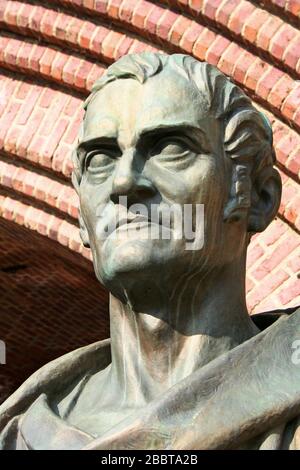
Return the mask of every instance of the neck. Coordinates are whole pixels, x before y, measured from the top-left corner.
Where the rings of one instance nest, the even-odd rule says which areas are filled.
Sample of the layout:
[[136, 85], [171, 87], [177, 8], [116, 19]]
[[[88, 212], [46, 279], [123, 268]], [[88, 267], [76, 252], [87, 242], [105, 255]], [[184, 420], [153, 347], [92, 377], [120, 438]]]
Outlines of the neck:
[[166, 289], [149, 282], [146, 287], [144, 283], [141, 289], [137, 286], [131, 291], [136, 294], [128, 295], [128, 303], [123, 303], [111, 295], [110, 302], [112, 359], [112, 379], [121, 391], [124, 403], [133, 402], [143, 404], [153, 399], [164, 391], [218, 356], [241, 344], [259, 331], [251, 320], [246, 307], [244, 286], [243, 269], [235, 269], [231, 266], [211, 275], [206, 275], [200, 280], [195, 278], [193, 282], [179, 284], [180, 294], [175, 294]]

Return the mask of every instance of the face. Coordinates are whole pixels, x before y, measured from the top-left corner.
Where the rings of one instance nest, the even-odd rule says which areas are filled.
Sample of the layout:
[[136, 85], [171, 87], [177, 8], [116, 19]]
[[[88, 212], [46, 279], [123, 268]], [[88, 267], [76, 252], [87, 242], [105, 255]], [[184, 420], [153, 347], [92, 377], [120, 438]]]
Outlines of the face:
[[[128, 285], [134, 285], [136, 281], [164, 283], [174, 283], [188, 273], [192, 276], [228, 262], [228, 253], [237, 253], [237, 246], [230, 248], [236, 237], [231, 228], [223, 222], [223, 209], [228, 198], [230, 183], [230, 163], [224, 156], [222, 141], [222, 125], [208, 113], [205, 99], [182, 77], [166, 70], [142, 84], [133, 79], [120, 79], [110, 83], [97, 93], [88, 106], [84, 124], [84, 133], [79, 148], [79, 157], [82, 164], [83, 173], [80, 185], [80, 199], [81, 211], [88, 233], [96, 274], [99, 280], [117, 295]], [[166, 213], [166, 209], [181, 208], [183, 214], [185, 204], [192, 208], [192, 228], [195, 232], [191, 240], [187, 240], [176, 215], [170, 220], [159, 214]], [[199, 227], [196, 204], [204, 204], [204, 226]], [[204, 236], [204, 245], [200, 240]]]

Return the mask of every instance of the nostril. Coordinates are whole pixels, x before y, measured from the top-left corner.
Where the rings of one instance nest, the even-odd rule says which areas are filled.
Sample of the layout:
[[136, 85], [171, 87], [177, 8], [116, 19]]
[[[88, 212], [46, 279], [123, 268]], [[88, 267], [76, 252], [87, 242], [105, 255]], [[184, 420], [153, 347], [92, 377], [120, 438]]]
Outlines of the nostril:
[[131, 201], [138, 202], [153, 196], [156, 191], [154, 186], [151, 181], [140, 175], [131, 175], [131, 177], [124, 177], [120, 175], [113, 183], [111, 195], [111, 199], [116, 205], [119, 201], [119, 196], [127, 196]]

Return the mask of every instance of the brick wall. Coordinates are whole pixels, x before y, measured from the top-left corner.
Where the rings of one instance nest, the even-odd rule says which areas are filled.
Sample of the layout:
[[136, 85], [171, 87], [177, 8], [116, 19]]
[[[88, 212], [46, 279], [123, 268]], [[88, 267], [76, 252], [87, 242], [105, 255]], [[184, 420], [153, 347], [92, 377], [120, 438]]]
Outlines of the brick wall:
[[53, 0], [50, 7], [46, 2], [1, 0], [0, 5], [0, 221], [4, 249], [0, 261], [0, 274], [4, 287], [4, 301], [0, 321], [0, 339], [7, 339], [11, 361], [0, 369], [4, 378], [2, 398], [40, 365], [66, 351], [108, 335], [107, 295], [95, 280], [90, 261], [90, 253], [80, 242], [77, 223], [78, 200], [70, 183], [71, 165], [70, 154], [74, 145], [82, 112], [81, 105], [93, 83], [113, 61], [125, 54], [147, 50], [188, 53], [217, 67], [239, 85], [268, 116], [272, 124], [278, 166], [283, 182], [283, 195], [278, 217], [263, 234], [254, 237], [248, 255], [247, 300], [250, 312], [300, 305], [300, 282], [297, 276], [300, 266], [299, 225], [300, 192], [299, 188], [300, 156], [300, 34], [299, 30], [300, 0], [241, 1], [237, 0], [163, 0], [152, 2], [141, 0]]

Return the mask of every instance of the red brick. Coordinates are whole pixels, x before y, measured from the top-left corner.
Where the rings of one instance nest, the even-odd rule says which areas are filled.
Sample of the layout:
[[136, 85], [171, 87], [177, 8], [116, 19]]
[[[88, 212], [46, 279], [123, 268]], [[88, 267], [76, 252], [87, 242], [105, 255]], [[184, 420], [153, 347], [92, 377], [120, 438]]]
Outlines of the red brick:
[[268, 296], [288, 279], [288, 274], [284, 270], [280, 270], [275, 273], [272, 273], [264, 279], [263, 283], [260, 283], [251, 293], [247, 298], [247, 302], [249, 302], [253, 307], [257, 305], [264, 299]]
[[235, 0], [226, 0], [225, 2], [221, 4], [221, 7], [217, 10], [216, 15], [216, 21], [226, 27], [227, 27], [230, 16], [236, 7], [237, 5], [237, 1]]
[[47, 108], [49, 107], [53, 100], [56, 92], [53, 89], [44, 87], [41, 97], [39, 102], [40, 106]]
[[32, 43], [23, 42], [20, 48], [19, 48], [17, 57], [15, 61], [18, 65], [19, 67], [24, 69], [28, 69], [29, 65], [29, 59], [32, 52], [33, 48], [34, 47]]
[[289, 237], [281, 241], [267, 258], [263, 260], [262, 264], [253, 272], [253, 276], [259, 281], [264, 278], [267, 274], [271, 273], [294, 249], [298, 246], [298, 239]]
[[4, 141], [6, 134], [10, 127], [20, 107], [20, 104], [15, 102], [11, 102], [7, 107], [5, 111], [2, 115], [0, 119], [0, 148], [3, 147]]
[[4, 16], [5, 10], [8, 4], [8, 0], [3, 0], [0, 4], [0, 22], [2, 22], [4, 18]]
[[86, 21], [85, 20], [79, 34], [78, 42], [80, 46], [81, 47], [85, 49], [90, 49], [90, 47], [91, 39], [96, 29], [96, 27], [93, 23]]
[[107, 11], [108, 16], [112, 17], [113, 18], [118, 19], [119, 15], [119, 10], [123, 0], [110, 0], [108, 4]]
[[283, 72], [276, 68], [272, 66], [266, 67], [266, 71], [261, 77], [258, 81], [255, 91], [257, 95], [266, 100], [267, 100], [268, 97], [271, 91], [277, 82], [281, 79], [284, 74]]
[[243, 83], [247, 72], [249, 68], [253, 63], [255, 60], [255, 56], [252, 54], [246, 51], [244, 51], [237, 60], [234, 66], [232, 73], [233, 77], [237, 82], [242, 83]]
[[31, 115], [28, 121], [28, 125], [24, 129], [23, 133], [19, 137], [17, 144], [18, 156], [25, 157], [27, 153], [27, 149], [33, 137], [37, 131], [40, 124], [44, 116], [44, 110], [36, 109]]
[[165, 10], [165, 11], [158, 23], [157, 30], [157, 34], [161, 39], [166, 40], [168, 39], [171, 30], [178, 16], [178, 15], [174, 13], [171, 11]]
[[224, 52], [229, 46], [231, 42], [227, 39], [221, 36], [217, 36], [213, 43], [209, 47], [206, 54], [205, 59], [208, 62], [213, 65], [217, 66], [218, 62], [219, 62], [220, 58]]
[[[138, 13], [139, 15], [139, 23], [137, 24], [141, 24], [143, 20], [144, 22], [144, 28], [147, 34], [151, 36], [156, 35], [157, 31], [157, 26], [161, 17], [165, 11], [165, 10], [159, 7], [155, 6], [154, 6], [148, 15], [144, 9], [142, 13], [142, 11], [137, 9], [134, 13], [133, 20], [133, 25], [134, 23], [137, 27], [136, 18]], [[144, 2], [141, 2], [140, 5], [145, 4]]]
[[33, 230], [35, 230], [37, 226], [39, 217], [41, 211], [31, 206], [29, 206], [26, 211], [25, 216], [24, 225], [29, 228]]
[[191, 22], [192, 21], [180, 15], [179, 14], [176, 21], [175, 21], [173, 26], [170, 32], [169, 40], [172, 44], [177, 46], [180, 42], [183, 35], [189, 27]]
[[10, 39], [9, 37], [0, 37], [0, 61], [2, 62], [4, 58], [6, 48], [8, 43], [9, 43]]
[[68, 61], [65, 65], [63, 69], [62, 77], [64, 81], [70, 85], [74, 85], [75, 76], [80, 66], [82, 61], [77, 57], [73, 56], [70, 56]]
[[202, 14], [212, 20], [215, 20], [216, 14], [216, 13], [222, 2], [219, 1], [221, 0], [207, 0], [204, 4], [202, 10]]
[[57, 121], [62, 114], [65, 107], [70, 99], [72, 99], [68, 94], [56, 92], [53, 97], [50, 108], [47, 111], [45, 118], [42, 123], [39, 130], [39, 135], [43, 136], [47, 136], [51, 133], [54, 126]]
[[25, 102], [23, 103], [16, 120], [16, 124], [20, 125], [24, 125], [27, 121], [33, 110], [37, 101], [40, 96], [42, 91], [41, 87], [32, 87], [30, 92]]
[[270, 43], [269, 50], [272, 55], [278, 59], [282, 59], [284, 52], [289, 45], [292, 40], [296, 38], [297, 34], [297, 30], [288, 24], [284, 23], [283, 25], [271, 40]]
[[300, 195], [298, 195], [290, 201], [284, 210], [284, 216], [291, 224], [295, 226], [297, 218], [299, 214], [300, 208]]
[[40, 60], [40, 73], [49, 77], [51, 69], [53, 61], [57, 51], [55, 49], [45, 48], [45, 51]]
[[24, 191], [28, 196], [32, 196], [35, 186], [38, 176], [38, 174], [30, 171], [28, 171], [25, 176], [24, 181]]
[[62, 220], [56, 217], [52, 216], [49, 219], [47, 229], [47, 233], [49, 237], [50, 238], [56, 240], [57, 240], [58, 235], [58, 231], [60, 226], [63, 222]]
[[16, 141], [20, 133], [22, 128], [19, 126], [12, 125], [9, 129], [5, 139], [4, 146], [4, 150], [9, 153], [15, 154], [16, 152]]
[[95, 81], [101, 77], [105, 70], [104, 68], [100, 67], [96, 64], [95, 63], [92, 69], [87, 78], [86, 85], [87, 83], [87, 89], [90, 90], [95, 82]]
[[66, 103], [64, 108], [63, 109], [64, 114], [68, 116], [73, 117], [76, 112], [80, 109], [82, 113], [82, 118], [83, 116], [82, 104], [82, 100], [79, 99], [72, 96], [71, 96], [68, 102]]
[[115, 52], [115, 59], [117, 60], [124, 55], [126, 55], [128, 52], [133, 42], [133, 39], [129, 37], [125, 36], [124, 36], [121, 41], [118, 45]]
[[233, 73], [234, 68], [241, 56], [243, 52], [243, 49], [239, 48], [241, 47], [234, 43], [231, 43], [229, 47], [225, 50], [224, 54], [222, 55], [218, 64], [218, 68], [225, 74], [231, 76]]
[[57, 207], [57, 201], [59, 193], [60, 193], [62, 184], [56, 181], [52, 181], [50, 185], [49, 184], [48, 192], [46, 196], [46, 203], [54, 207]]
[[28, 25], [31, 30], [37, 32], [39, 32], [41, 28], [41, 24], [42, 18], [44, 14], [45, 10], [42, 6], [34, 6], [31, 14], [29, 18]]
[[298, 62], [300, 53], [299, 54], [300, 48], [300, 34], [298, 33], [294, 40], [292, 40], [285, 50], [282, 58], [285, 65], [293, 69], [296, 69], [297, 63]]
[[[294, 147], [294, 149], [289, 156], [289, 157], [286, 163], [286, 168], [293, 173], [298, 177], [300, 170], [300, 146], [297, 148]], [[299, 138], [297, 144], [299, 145]]]
[[268, 19], [270, 15], [266, 11], [259, 9], [255, 9], [252, 13], [248, 19], [246, 19], [244, 26], [242, 30], [242, 36], [248, 41], [252, 43], [254, 43], [257, 37], [258, 32], [262, 26], [262, 25], [266, 25], [265, 24]]
[[34, 197], [40, 200], [45, 201], [46, 197], [46, 193], [48, 189], [49, 184], [51, 181], [50, 179], [45, 177], [41, 175], [39, 175], [36, 182], [33, 195], [34, 195]]
[[79, 68], [75, 78], [75, 83], [74, 81], [75, 86], [79, 88], [86, 89], [86, 81], [87, 77], [93, 66], [93, 63], [85, 61], [82, 61], [81, 65]]
[[32, 48], [29, 58], [28, 66], [34, 71], [37, 72], [39, 72], [40, 68], [40, 62], [41, 58], [44, 53], [45, 49], [43, 47], [36, 45], [35, 44]]
[[13, 65], [15, 65], [18, 52], [19, 49], [21, 48], [22, 44], [20, 41], [14, 39], [10, 39], [8, 43], [7, 44], [4, 54], [4, 58], [6, 63]]
[[297, 17], [299, 17], [300, 15], [300, 4], [299, 0], [289, 0], [285, 1], [285, 10]]
[[69, 25], [72, 19], [72, 17], [63, 13], [56, 13], [56, 18], [53, 29], [53, 36], [58, 39], [63, 40], [67, 39], [66, 38], [66, 32]]
[[270, 41], [282, 25], [283, 24], [282, 20], [276, 17], [277, 16], [270, 15], [270, 16], [266, 23], [260, 28], [256, 38], [256, 45], [261, 48], [267, 51], [269, 48]]
[[4, 18], [5, 22], [11, 25], [17, 25], [17, 18], [18, 10], [20, 7], [19, 1], [15, 3], [10, 1], [11, 2], [4, 2], [3, 6], [3, 8], [1, 4], [1, 10], [3, 11], [5, 7]]
[[43, 35], [48, 36], [50, 37], [54, 35], [54, 25], [57, 18], [57, 12], [56, 12], [52, 10], [45, 9], [44, 15], [43, 16], [41, 20], [41, 28], [40, 28]]
[[298, 126], [299, 129], [300, 127], [300, 109], [298, 109], [294, 115], [293, 118], [293, 124]]
[[287, 232], [287, 225], [279, 220], [276, 220], [272, 222], [272, 223], [259, 237], [260, 241], [262, 241], [268, 246], [270, 246], [274, 244]]
[[296, 276], [294, 279], [290, 279], [289, 282], [284, 285], [281, 291], [278, 295], [279, 298], [283, 305], [285, 305], [296, 298], [296, 297], [300, 295], [300, 281]]
[[126, 23], [130, 23], [132, 18], [133, 12], [135, 8], [138, 4], [140, 0], [124, 0], [121, 5], [119, 11], [119, 20]]
[[201, 60], [205, 60], [208, 50], [213, 44], [216, 38], [216, 34], [210, 30], [206, 28], [204, 28], [200, 34], [196, 41], [193, 49], [193, 53], [195, 57]]
[[1, 196], [0, 202], [1, 201], [0, 207], [0, 211], [1, 215], [5, 217], [8, 220], [13, 220], [14, 218], [15, 201], [7, 197], [5, 198]]
[[90, 50], [91, 50], [96, 53], [101, 53], [102, 48], [102, 44], [105, 38], [107, 37], [108, 31], [106, 28], [99, 26], [91, 39], [90, 44]]
[[110, 60], [112, 60], [117, 50], [117, 47], [123, 37], [124, 36], [120, 33], [115, 31], [110, 31], [109, 33], [104, 40], [102, 44], [102, 48], [101, 52], [103, 56]]
[[[188, 28], [182, 37], [180, 44], [180, 48], [184, 50], [185, 52], [189, 53], [193, 52], [196, 57], [199, 57], [199, 49], [201, 46], [201, 36], [204, 31], [204, 27], [200, 25], [193, 21], [191, 21]], [[213, 38], [211, 42], [213, 41], [215, 35], [211, 32], [211, 38]]]
[[44, 236], [47, 235], [47, 227], [50, 216], [49, 214], [41, 211], [40, 214], [40, 216], [37, 223], [37, 232]]
[[78, 44], [78, 37], [82, 24], [82, 20], [77, 18], [73, 17], [70, 22], [66, 29], [65, 35], [65, 39], [70, 43], [74, 44]]
[[83, 6], [88, 9], [93, 10], [94, 8], [94, 0], [83, 0]]
[[285, 74], [275, 85], [273, 89], [271, 91], [268, 98], [269, 103], [271, 104], [278, 109], [280, 109], [282, 104], [282, 103], [288, 95], [292, 89], [294, 84], [293, 80], [288, 76]]
[[50, 74], [53, 78], [59, 81], [63, 80], [62, 79], [63, 69], [67, 61], [68, 61], [69, 55], [63, 53], [59, 51], [57, 51], [54, 58], [52, 62]]
[[257, 58], [256, 60], [248, 70], [246, 77], [244, 81], [244, 85], [249, 89], [255, 91], [258, 81], [268, 68], [268, 64], [267, 63], [262, 61], [261, 59]]
[[17, 17], [17, 24], [19, 28], [23, 28], [27, 29], [29, 26], [29, 22], [30, 16], [32, 12], [33, 6], [29, 4], [23, 4], [19, 10]]
[[251, 14], [255, 9], [254, 5], [246, 1], [243, 0], [238, 3], [237, 2], [237, 7], [232, 13], [230, 17], [228, 25], [229, 29], [235, 33], [236, 34], [240, 34], [244, 24], [246, 20]]
[[251, 243], [247, 253], [247, 264], [248, 268], [252, 266], [257, 260], [263, 256], [264, 252], [262, 248], [259, 244], [255, 243]]
[[43, 151], [43, 148], [45, 144], [46, 140], [44, 136], [41, 136], [37, 134], [33, 138], [29, 144], [29, 145], [27, 149], [27, 157], [32, 161], [37, 163], [40, 162]]
[[25, 215], [27, 208], [24, 204], [19, 203], [16, 208], [15, 215], [15, 219], [14, 221], [18, 224], [24, 225]]
[[295, 113], [300, 107], [300, 87], [299, 85], [295, 83], [293, 88], [283, 103], [281, 109], [282, 113], [286, 118], [291, 119], [292, 119]]
[[299, 253], [295, 252], [294, 256], [290, 259], [289, 260], [287, 263], [288, 268], [290, 268], [294, 273], [298, 274], [300, 271], [300, 251], [297, 252]]
[[[133, 26], [138, 30], [143, 30], [145, 29], [149, 31], [148, 22], [149, 19], [149, 24], [153, 26], [155, 33], [156, 23], [152, 24], [156, 20], [158, 21], [163, 12], [164, 11], [160, 12], [161, 9], [159, 9], [155, 6], [142, 0], [135, 6], [130, 21]], [[126, 2], [128, 5], [127, 15], [128, 15], [131, 7], [132, 2]], [[123, 13], [123, 8], [124, 2], [121, 10]], [[151, 12], [153, 12], [153, 16], [150, 15]], [[146, 21], [147, 18], [147, 22]]]
[[291, 180], [288, 180], [286, 184], [283, 185], [282, 191], [281, 206], [283, 211], [290, 201], [296, 196], [297, 196], [298, 190], [298, 185]]
[[95, 0], [95, 2], [94, 7], [96, 11], [102, 14], [105, 14], [107, 9], [107, 0]]
[[55, 150], [67, 127], [69, 122], [67, 119], [63, 118], [59, 119], [49, 137], [43, 153], [43, 157], [51, 159]]

